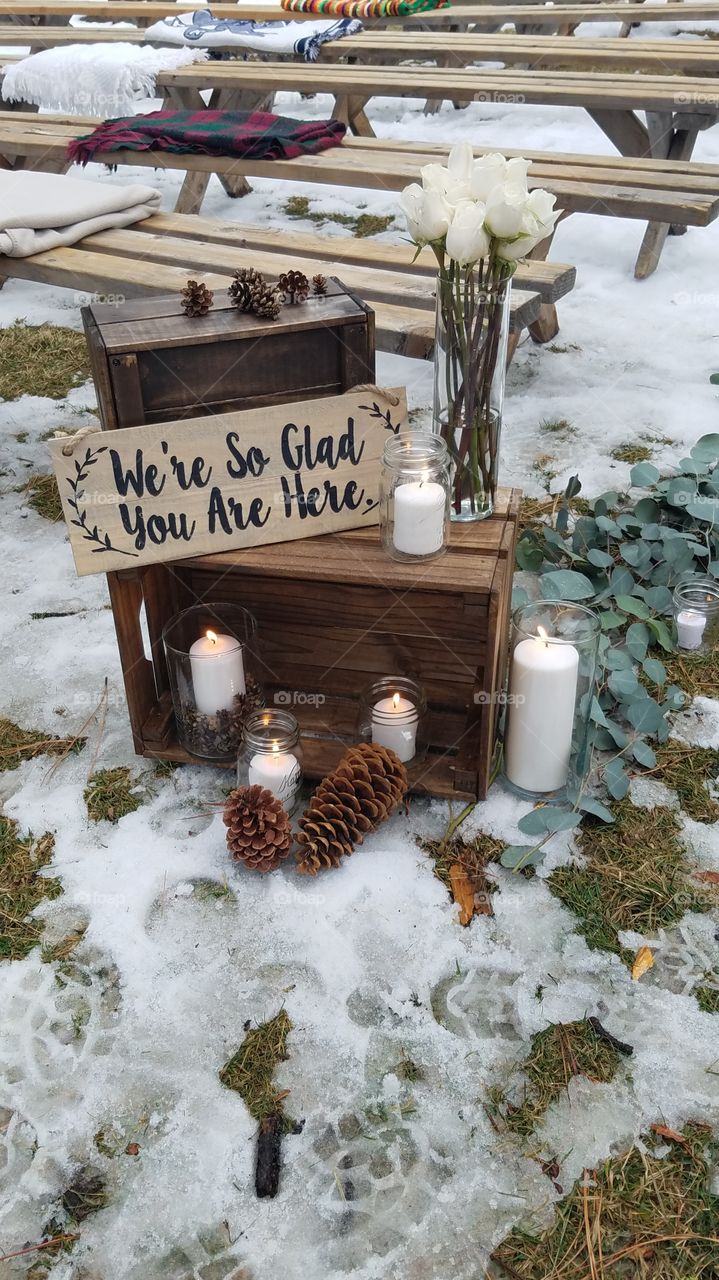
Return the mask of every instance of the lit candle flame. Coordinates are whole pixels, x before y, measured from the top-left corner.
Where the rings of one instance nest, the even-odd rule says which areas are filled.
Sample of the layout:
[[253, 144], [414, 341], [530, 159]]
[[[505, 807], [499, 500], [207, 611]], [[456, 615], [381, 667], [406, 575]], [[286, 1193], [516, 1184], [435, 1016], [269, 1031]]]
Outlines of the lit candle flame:
[[207, 630], [206, 634], [206, 638], [213, 644], [217, 644], [218, 637], [216, 633], [211, 630]]
[[538, 625], [537, 630], [539, 639], [544, 641], [545, 645], [548, 645], [548, 639], [549, 639], [547, 631], [540, 625]]
[[272, 751], [273, 755], [275, 755], [279, 753], [279, 743], [275, 740], [272, 745]]
[[399, 691], [393, 695], [392, 704], [393, 710], [397, 710], [399, 708], [400, 700], [400, 696]]

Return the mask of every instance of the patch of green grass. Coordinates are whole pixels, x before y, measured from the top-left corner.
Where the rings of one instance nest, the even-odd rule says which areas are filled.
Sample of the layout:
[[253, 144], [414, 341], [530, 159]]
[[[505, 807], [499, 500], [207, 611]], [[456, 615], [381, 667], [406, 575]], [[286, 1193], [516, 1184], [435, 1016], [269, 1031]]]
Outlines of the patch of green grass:
[[45, 926], [44, 920], [31, 918], [31, 914], [43, 900], [56, 898], [63, 892], [60, 880], [41, 875], [41, 870], [51, 862], [54, 849], [54, 836], [48, 832], [35, 841], [31, 834], [21, 838], [16, 821], [0, 815], [0, 960], [22, 960], [39, 942]]
[[620, 445], [612, 450], [610, 456], [617, 461], [633, 464], [649, 460], [653, 455], [653, 450], [647, 446], [629, 442]]
[[124, 765], [111, 769], [100, 770], [92, 774], [85, 789], [84, 794], [89, 819], [94, 822], [105, 821], [115, 823], [128, 814], [137, 810], [143, 802], [144, 795], [138, 790], [138, 779], [132, 776], [130, 769]]
[[558, 474], [556, 467], [552, 465], [557, 461], [556, 456], [546, 453], [537, 456], [531, 464], [531, 470], [548, 494], [552, 482]]
[[484, 870], [490, 862], [498, 862], [507, 843], [483, 833], [479, 833], [468, 842], [456, 835], [451, 841], [423, 839], [419, 841], [420, 848], [432, 859], [434, 872], [443, 885], [451, 892], [450, 870], [453, 865], [459, 864], [472, 881], [478, 878], [484, 879]]
[[[520, 535], [527, 529], [537, 528], [545, 524], [553, 524], [558, 509], [563, 499], [563, 494], [556, 494], [541, 498], [523, 497], [520, 506], [519, 527]], [[583, 515], [588, 513], [590, 505], [587, 499], [576, 497], [569, 500], [568, 505], [571, 515]]]
[[699, 822], [712, 823], [719, 821], [719, 805], [707, 789], [707, 783], [715, 782], [719, 776], [719, 750], [694, 746], [671, 739], [656, 749], [657, 765], [653, 771], [667, 787], [676, 792], [681, 807], [688, 816]]
[[15, 434], [15, 439], [18, 443], [22, 444], [26, 443], [29, 437], [29, 433], [26, 431]]
[[43, 473], [38, 473], [31, 476], [22, 488], [22, 492], [28, 494], [28, 505], [39, 515], [52, 522], [60, 522], [63, 518], [62, 506], [57, 482], [54, 475]]
[[539, 425], [539, 430], [544, 433], [564, 437], [576, 435], [576, 427], [565, 418], [559, 418], [557, 419], [543, 419]]
[[660, 928], [672, 926], [688, 911], [707, 912], [715, 903], [715, 896], [691, 879], [691, 869], [681, 837], [681, 822], [676, 812], [666, 807], [636, 808], [628, 799], [611, 806], [616, 822], [607, 825], [589, 820], [577, 831], [576, 842], [585, 860], [583, 865], [557, 868], [547, 880], [548, 887], [577, 918], [576, 928], [591, 949], [606, 950], [617, 954], [628, 964], [634, 956], [620, 945], [618, 935], [623, 929], [651, 935]]
[[23, 761], [44, 754], [55, 756], [63, 756], [70, 753], [76, 754], [84, 748], [86, 738], [62, 738], [39, 731], [23, 729], [8, 719], [0, 719], [0, 770], [8, 771], [16, 769]]
[[0, 330], [0, 400], [13, 400], [25, 394], [61, 399], [73, 388], [85, 382], [90, 376], [89, 358], [83, 333], [68, 328], [46, 324], [32, 326], [18, 319], [13, 325]]
[[661, 1159], [653, 1154], [658, 1139], [643, 1134], [643, 1150], [636, 1147], [605, 1162], [601, 1168], [589, 1171], [589, 1179], [580, 1181], [566, 1198], [557, 1205], [552, 1224], [538, 1237], [516, 1227], [491, 1255], [502, 1276], [517, 1280], [640, 1280], [711, 1280], [718, 1274], [719, 1250], [716, 1227], [719, 1199], [710, 1191], [711, 1171], [719, 1153], [719, 1147], [708, 1126], [692, 1123], [683, 1130], [683, 1141], [671, 1141], [669, 1150]]
[[557, 344], [555, 343], [548, 346], [546, 349], [553, 353], [560, 354], [565, 354], [571, 351], [578, 351], [582, 349], [577, 343]]
[[82, 940], [86, 932], [87, 926], [85, 925], [53, 944], [44, 944], [41, 950], [41, 958], [43, 962], [49, 963], [67, 961]]
[[349, 214], [331, 211], [311, 211], [309, 198], [304, 196], [293, 196], [286, 201], [283, 210], [287, 217], [296, 220], [309, 220], [316, 224], [331, 222], [351, 229], [354, 236], [364, 238], [386, 231], [394, 221], [393, 215], [382, 216], [367, 213]]
[[504, 1092], [493, 1091], [492, 1100], [507, 1128], [523, 1137], [533, 1133], [549, 1106], [559, 1099], [573, 1077], [582, 1076], [596, 1082], [607, 1082], [612, 1079], [621, 1061], [621, 1055], [610, 1043], [598, 1035], [588, 1019], [576, 1022], [551, 1025], [532, 1037], [530, 1052], [519, 1066], [526, 1080], [524, 1098], [518, 1106], [509, 1102]]
[[701, 984], [694, 989], [693, 993], [701, 1010], [708, 1013], [719, 1014], [719, 973], [714, 975], [717, 985], [711, 985], [707, 983]]
[[[285, 1010], [281, 1009], [274, 1018], [247, 1031], [241, 1046], [220, 1070], [219, 1077], [224, 1086], [238, 1093], [252, 1115], [258, 1122], [271, 1116], [284, 1114], [283, 1101], [287, 1093], [278, 1092], [273, 1082], [274, 1073], [278, 1064], [288, 1058], [286, 1043], [292, 1024]], [[285, 1126], [289, 1131], [294, 1125], [285, 1116]]]
[[393, 1069], [395, 1075], [400, 1078], [411, 1083], [417, 1082], [424, 1079], [424, 1072], [421, 1066], [408, 1056], [403, 1050], [400, 1059]]
[[663, 664], [667, 672], [668, 682], [678, 685], [690, 699], [699, 696], [716, 697], [716, 692], [719, 687], [719, 646], [710, 652], [699, 654], [684, 654], [680, 652], [663, 655]]

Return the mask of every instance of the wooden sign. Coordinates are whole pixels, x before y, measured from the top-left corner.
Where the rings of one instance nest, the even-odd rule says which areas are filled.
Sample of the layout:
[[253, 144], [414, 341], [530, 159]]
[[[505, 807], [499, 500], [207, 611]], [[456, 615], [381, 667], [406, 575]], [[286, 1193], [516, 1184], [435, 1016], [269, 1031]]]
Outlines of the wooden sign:
[[380, 462], [386, 439], [406, 425], [406, 399], [404, 389], [388, 391], [373, 387], [343, 395], [226, 414], [55, 439], [50, 446], [77, 571], [81, 575], [300, 538], [378, 524]]

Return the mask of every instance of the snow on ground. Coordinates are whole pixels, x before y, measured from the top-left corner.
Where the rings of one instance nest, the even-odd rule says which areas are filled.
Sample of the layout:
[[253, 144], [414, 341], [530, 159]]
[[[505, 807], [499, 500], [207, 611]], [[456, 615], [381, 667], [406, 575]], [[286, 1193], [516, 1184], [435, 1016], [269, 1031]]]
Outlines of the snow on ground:
[[[42, 439], [50, 429], [85, 425], [95, 397], [89, 384], [58, 404], [30, 396], [0, 407], [0, 553], [5, 587], [0, 632], [5, 678], [0, 711], [20, 723], [62, 734], [80, 726], [110, 680], [104, 736], [52, 773], [42, 758], [0, 777], [5, 811], [34, 833], [53, 830], [64, 896], [46, 907], [51, 939], [85, 920], [90, 926], [64, 989], [36, 951], [26, 961], [0, 964], [0, 1187], [0, 1253], [39, 1238], [50, 1209], [78, 1164], [97, 1163], [110, 1179], [111, 1204], [86, 1222], [72, 1258], [56, 1262], [53, 1279], [219, 1280], [243, 1262], [255, 1280], [340, 1280], [477, 1280], [488, 1252], [514, 1223], [546, 1223], [555, 1193], [538, 1166], [493, 1132], [482, 1107], [485, 1090], [525, 1054], [527, 1038], [550, 1022], [597, 1014], [615, 1035], [635, 1045], [635, 1057], [610, 1085], [577, 1084], [548, 1115], [540, 1140], [563, 1156], [563, 1184], [658, 1120], [674, 1127], [693, 1117], [719, 1123], [719, 1019], [699, 1011], [691, 987], [715, 959], [714, 924], [694, 915], [657, 943], [667, 961], [639, 985], [616, 957], [589, 951], [540, 875], [531, 882], [499, 870], [494, 919], [480, 918], [464, 931], [414, 837], [443, 830], [447, 812], [439, 803], [417, 803], [371, 838], [341, 870], [306, 883], [288, 868], [262, 880], [228, 866], [221, 820], [206, 804], [222, 796], [223, 775], [187, 767], [162, 780], [133, 755], [104, 579], [76, 577], [64, 532], [29, 511], [17, 486], [49, 461]], [[708, 379], [717, 364], [717, 225], [669, 239], [657, 274], [641, 284], [631, 274], [643, 228], [638, 223], [577, 215], [560, 226], [552, 256], [578, 266], [577, 289], [560, 304], [561, 334], [551, 350], [523, 342], [509, 374], [502, 480], [541, 493], [541, 468], [555, 472], [554, 489], [577, 470], [588, 494], [626, 481], [628, 467], [609, 456], [615, 446], [649, 436], [659, 465], [670, 464], [703, 432], [717, 430], [717, 396]], [[286, 1138], [282, 1189], [276, 1201], [257, 1201], [252, 1190], [254, 1125], [239, 1098], [221, 1087], [217, 1071], [242, 1041], [245, 1021], [270, 1017], [284, 1004], [293, 1022], [289, 1059], [277, 1073], [292, 1115], [306, 1120], [302, 1134]], [[608, 142], [582, 111], [481, 105], [425, 117], [414, 103], [378, 101], [371, 114], [382, 135], [432, 139], [467, 138], [481, 145], [610, 152]], [[93, 751], [99, 767], [131, 764], [153, 789], [148, 801], [116, 826], [88, 824], [82, 793]], [[0, 320], [78, 324], [78, 294], [10, 281], [0, 293]], [[243, 202], [230, 202], [214, 179], [203, 212], [235, 220], [309, 229], [282, 214], [289, 186], [262, 180]], [[312, 209], [396, 213], [396, 196], [306, 186]], [[467, 824], [511, 840], [524, 807], [498, 786]], [[430, 371], [427, 365], [381, 356], [378, 380], [407, 381], [414, 406], [429, 406]], [[717, 704], [704, 699], [697, 718], [684, 717], [676, 732], [692, 741], [716, 741]], [[692, 822], [686, 828], [703, 866], [719, 865], [716, 831]], [[696, 158], [719, 162], [719, 129], [701, 135]], [[424, 1079], [409, 1085], [396, 1074], [403, 1054], [421, 1065]], [[281, 106], [298, 114], [323, 113], [328, 103], [287, 98]], [[338, 1192], [337, 1168], [350, 1166], [355, 1198], [349, 1204]], [[171, 209], [180, 179], [158, 172], [164, 206]], [[541, 420], [567, 418], [575, 433], [542, 435]], [[93, 1139], [102, 1130], [120, 1152], [113, 1160], [99, 1155]], [[206, 879], [228, 884], [228, 896], [210, 898], [195, 886]], [[547, 867], [569, 857], [567, 837], [559, 837]], [[140, 1143], [138, 1157], [123, 1154], [128, 1140]], [[70, 617], [33, 619], [30, 614], [59, 612]], [[118, 181], [96, 168], [97, 181]]]

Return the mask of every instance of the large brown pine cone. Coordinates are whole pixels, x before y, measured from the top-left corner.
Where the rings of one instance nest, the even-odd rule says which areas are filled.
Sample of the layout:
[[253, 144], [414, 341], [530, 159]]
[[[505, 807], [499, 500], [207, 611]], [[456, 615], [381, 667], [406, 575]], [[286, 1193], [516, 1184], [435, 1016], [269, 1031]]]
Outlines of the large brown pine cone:
[[190, 278], [181, 293], [181, 302], [184, 313], [189, 317], [196, 318], [203, 317], [213, 305], [214, 293], [208, 289], [206, 285]]
[[299, 822], [297, 868], [300, 873], [314, 875], [321, 869], [338, 866], [343, 856], [349, 856], [357, 845], [361, 844], [365, 834], [380, 824], [398, 805], [407, 791], [408, 783], [406, 770], [394, 752], [381, 746], [363, 743], [349, 749], [334, 770], [320, 784]]
[[278, 289], [262, 280], [251, 286], [251, 296], [250, 309], [256, 317], [273, 320], [279, 316], [281, 309], [281, 301]]
[[240, 311], [246, 312], [251, 309], [252, 301], [252, 289], [257, 285], [264, 282], [263, 276], [255, 269], [251, 267], [237, 270], [233, 273], [233, 281], [229, 287], [228, 294], [231, 301]]
[[263, 872], [273, 871], [288, 855], [292, 845], [291, 821], [281, 802], [268, 790], [259, 785], [239, 787], [231, 792], [225, 803], [223, 819], [227, 827], [227, 847], [233, 859], [244, 864], [251, 869]]

